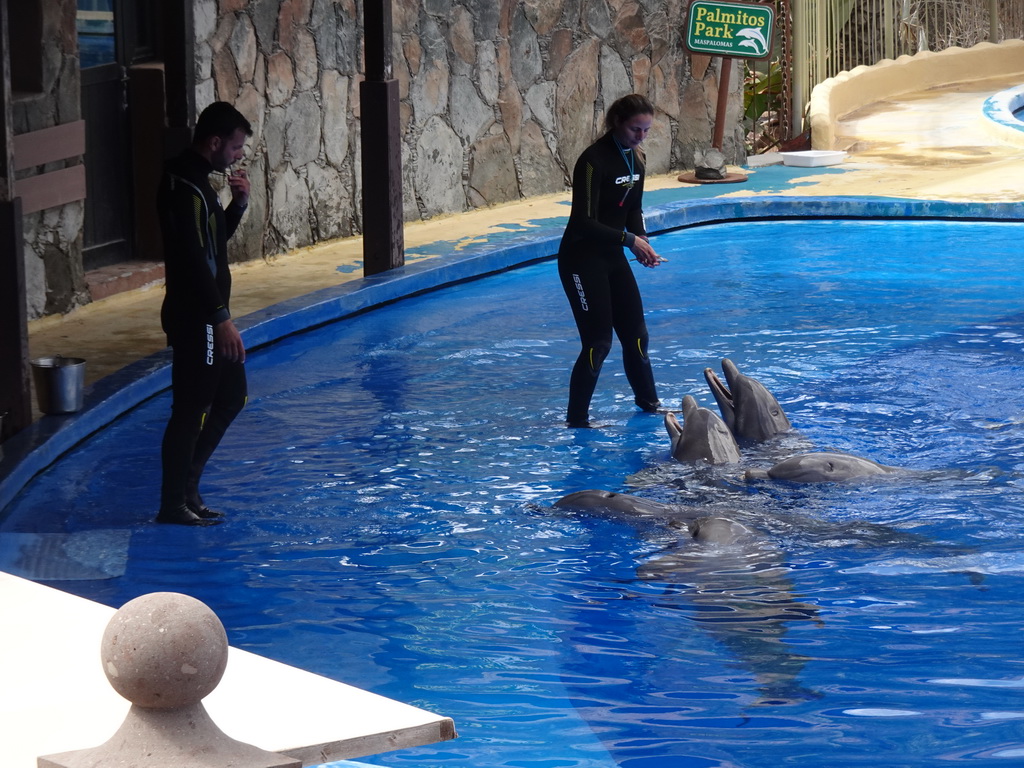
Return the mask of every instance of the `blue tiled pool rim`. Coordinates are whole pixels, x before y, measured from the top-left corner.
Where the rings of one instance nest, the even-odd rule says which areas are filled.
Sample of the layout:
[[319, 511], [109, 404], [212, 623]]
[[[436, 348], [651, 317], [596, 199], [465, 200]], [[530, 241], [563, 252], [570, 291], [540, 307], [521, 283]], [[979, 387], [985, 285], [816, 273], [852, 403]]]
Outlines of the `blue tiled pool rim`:
[[[432, 249], [442, 249], [442, 255], [407, 263], [404, 267], [321, 290], [270, 306], [236, 321], [248, 349], [256, 349], [290, 336], [412, 295], [554, 257], [567, 216], [558, 216], [538, 222], [515, 235], [461, 249], [458, 242], [433, 244]], [[723, 222], [756, 219], [899, 219], [910, 218], [1024, 222], [1024, 202], [992, 203], [864, 197], [761, 196], [691, 200], [652, 205], [645, 209], [647, 228], [651, 234]], [[0, 459], [0, 514], [30, 481], [71, 448], [133, 408], [170, 387], [170, 352], [166, 349], [130, 365], [86, 388], [83, 409], [74, 414], [45, 416], [3, 444]]]

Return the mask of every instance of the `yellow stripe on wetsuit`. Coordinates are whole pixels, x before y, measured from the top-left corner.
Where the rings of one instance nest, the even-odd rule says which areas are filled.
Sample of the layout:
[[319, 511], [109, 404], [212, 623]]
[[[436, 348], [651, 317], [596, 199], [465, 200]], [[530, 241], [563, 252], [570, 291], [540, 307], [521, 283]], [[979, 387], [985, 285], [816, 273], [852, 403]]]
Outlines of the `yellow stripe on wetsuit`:
[[194, 195], [193, 199], [194, 215], [195, 213], [197, 235], [198, 235], [200, 245], [205, 247], [204, 238], [204, 229], [202, 219], [202, 214], [204, 206], [203, 201], [199, 196]]

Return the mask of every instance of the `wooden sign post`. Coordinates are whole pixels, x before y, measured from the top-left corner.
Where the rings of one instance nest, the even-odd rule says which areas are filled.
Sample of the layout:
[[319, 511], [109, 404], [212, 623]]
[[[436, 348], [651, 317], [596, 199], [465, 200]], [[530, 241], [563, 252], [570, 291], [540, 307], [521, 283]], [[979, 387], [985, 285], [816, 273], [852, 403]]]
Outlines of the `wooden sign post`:
[[692, 52], [721, 56], [722, 62], [716, 109], [716, 114], [712, 147], [721, 151], [724, 136], [725, 116], [733, 58], [763, 59], [771, 55], [774, 20], [774, 10], [771, 6], [745, 2], [716, 2], [712, 0], [694, 0], [690, 6], [685, 40], [687, 48]]

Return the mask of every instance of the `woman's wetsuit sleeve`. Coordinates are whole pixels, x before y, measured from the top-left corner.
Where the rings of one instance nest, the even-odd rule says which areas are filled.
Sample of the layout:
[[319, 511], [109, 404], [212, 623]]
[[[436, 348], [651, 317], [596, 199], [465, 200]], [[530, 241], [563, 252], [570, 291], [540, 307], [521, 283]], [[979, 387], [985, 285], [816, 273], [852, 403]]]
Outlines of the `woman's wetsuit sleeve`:
[[633, 239], [623, 229], [603, 223], [601, 214], [602, 208], [607, 208], [610, 201], [603, 201], [601, 195], [608, 188], [614, 189], [604, 177], [607, 171], [596, 158], [597, 153], [588, 151], [581, 156], [574, 169], [572, 190], [573, 198], [569, 228], [575, 239], [592, 242], [602, 245], [618, 245], [631, 246]]
[[626, 225], [626, 230], [635, 235], [646, 237], [646, 227], [642, 207], [642, 200], [644, 189], [644, 179], [645, 175], [643, 167], [639, 171], [639, 179], [631, 193], [632, 203], [627, 214]]

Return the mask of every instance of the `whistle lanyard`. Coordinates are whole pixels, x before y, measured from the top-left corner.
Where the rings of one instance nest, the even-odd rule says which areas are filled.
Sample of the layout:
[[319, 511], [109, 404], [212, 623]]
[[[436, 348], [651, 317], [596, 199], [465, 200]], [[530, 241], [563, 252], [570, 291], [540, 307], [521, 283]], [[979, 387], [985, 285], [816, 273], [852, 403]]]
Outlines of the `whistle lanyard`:
[[631, 148], [627, 157], [627, 150], [619, 143], [617, 138], [613, 136], [613, 139], [627, 167], [629, 174], [629, 181], [625, 186], [626, 188], [622, 198], [619, 203], [619, 207], [623, 207], [625, 202], [626, 198], [634, 185], [634, 155]]

